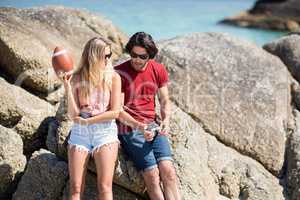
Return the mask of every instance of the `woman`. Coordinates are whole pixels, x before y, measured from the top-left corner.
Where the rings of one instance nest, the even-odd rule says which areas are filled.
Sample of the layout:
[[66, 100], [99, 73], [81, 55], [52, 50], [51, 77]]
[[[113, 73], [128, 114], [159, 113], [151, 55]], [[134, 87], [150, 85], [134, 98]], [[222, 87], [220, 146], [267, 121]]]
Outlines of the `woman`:
[[97, 177], [98, 199], [105, 200], [109, 200], [113, 199], [112, 190], [112, 185], [115, 163], [117, 157], [119, 141], [117, 135], [117, 127], [115, 121], [119, 114], [120, 108], [121, 80], [119, 76], [113, 69], [110, 58], [112, 54], [110, 45], [104, 38], [96, 37], [88, 41], [84, 48], [78, 69], [71, 75], [65, 74], [63, 78], [64, 85], [68, 101], [68, 114], [74, 122], [71, 131], [70, 139], [68, 141], [68, 155], [70, 182], [70, 200], [81, 200], [84, 190], [85, 176], [88, 160], [90, 155], [94, 158], [97, 172]]

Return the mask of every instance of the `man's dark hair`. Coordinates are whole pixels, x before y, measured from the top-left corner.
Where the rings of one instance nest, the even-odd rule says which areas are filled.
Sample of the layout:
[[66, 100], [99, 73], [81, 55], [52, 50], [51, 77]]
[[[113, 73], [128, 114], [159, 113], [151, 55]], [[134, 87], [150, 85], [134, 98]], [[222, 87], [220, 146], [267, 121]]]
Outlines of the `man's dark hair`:
[[151, 35], [144, 32], [137, 32], [131, 37], [126, 45], [125, 50], [126, 48], [126, 52], [130, 54], [130, 53], [134, 46], [139, 46], [146, 49], [147, 53], [149, 54], [149, 58], [153, 59], [157, 53], [158, 51], [158, 50], [153, 40]]

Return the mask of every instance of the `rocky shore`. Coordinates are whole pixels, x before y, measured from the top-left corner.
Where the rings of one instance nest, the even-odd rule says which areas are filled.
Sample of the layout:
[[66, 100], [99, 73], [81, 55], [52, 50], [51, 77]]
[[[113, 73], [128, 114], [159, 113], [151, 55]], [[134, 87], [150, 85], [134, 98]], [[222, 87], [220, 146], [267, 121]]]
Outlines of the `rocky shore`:
[[300, 2], [297, 0], [258, 0], [253, 7], [249, 10], [241, 13], [235, 16], [226, 18], [219, 23], [221, 23], [238, 26], [252, 28], [258, 28], [274, 30], [283, 31], [287, 31], [300, 32]]
[[[184, 200], [299, 200], [300, 192], [300, 84], [300, 77], [297, 72], [300, 67], [300, 36], [296, 34], [283, 37], [261, 47], [227, 34], [213, 33], [195, 33], [158, 42], [160, 51], [156, 59], [164, 64], [169, 72], [170, 80], [169, 86], [172, 103], [171, 128], [169, 138], [172, 145], [174, 161], [180, 183], [180, 189]], [[100, 35], [109, 39], [112, 43], [114, 61], [121, 60], [128, 37], [111, 22], [102, 16], [85, 11], [61, 7], [44, 7], [26, 9], [0, 8], [0, 187], [0, 199], [27, 200], [67, 200], [69, 183], [66, 148], [66, 142], [72, 123], [66, 115], [66, 105], [63, 88], [51, 68], [51, 56], [53, 48], [58, 45], [68, 49], [77, 63], [85, 42], [93, 36]], [[116, 200], [139, 200], [148, 199], [141, 176], [135, 169], [124, 153], [120, 150], [114, 176], [113, 194]], [[96, 177], [94, 163], [89, 161], [85, 199], [96, 200]]]

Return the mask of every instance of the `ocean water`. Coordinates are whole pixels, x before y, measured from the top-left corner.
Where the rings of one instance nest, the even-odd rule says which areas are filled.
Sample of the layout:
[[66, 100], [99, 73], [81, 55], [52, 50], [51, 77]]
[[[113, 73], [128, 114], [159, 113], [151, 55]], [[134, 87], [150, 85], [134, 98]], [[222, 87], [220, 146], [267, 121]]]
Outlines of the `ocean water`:
[[143, 0], [58, 0], [0, 0], [0, 6], [7, 6], [20, 8], [24, 8], [49, 5], [62, 5], [68, 7], [86, 9], [104, 16], [110, 20], [129, 36], [138, 31], [144, 31], [150, 33], [156, 41], [194, 32], [224, 32], [253, 42], [260, 46], [287, 33], [255, 29], [242, 28], [219, 24], [217, 22], [228, 16], [233, 16], [244, 10], [251, 8], [256, 0], [153, 0], [149, 1]]

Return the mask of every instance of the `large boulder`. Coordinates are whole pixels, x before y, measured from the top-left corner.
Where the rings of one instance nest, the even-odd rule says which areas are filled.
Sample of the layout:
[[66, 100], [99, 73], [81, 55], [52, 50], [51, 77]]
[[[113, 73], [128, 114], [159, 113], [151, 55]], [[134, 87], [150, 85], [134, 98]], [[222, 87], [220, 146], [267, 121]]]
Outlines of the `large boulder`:
[[300, 113], [298, 110], [294, 110], [295, 120], [296, 124], [295, 130], [290, 136], [288, 141], [287, 150], [287, 157], [286, 155], [287, 161], [287, 171], [286, 175], [287, 187], [290, 198], [290, 200], [298, 200], [300, 196]]
[[[282, 195], [283, 188], [279, 184], [277, 178], [270, 173], [260, 164], [254, 160], [243, 155], [219, 142], [215, 137], [205, 132], [200, 124], [199, 124], [177, 106], [172, 103], [171, 126], [171, 131], [169, 137], [173, 151], [174, 164], [176, 168], [179, 180], [181, 192], [183, 199], [189, 200], [208, 199], [237, 199], [240, 195], [249, 200], [257, 200], [270, 199], [279, 200], [284, 199]], [[133, 166], [121, 150], [119, 156], [115, 172], [114, 183], [120, 185], [125, 189], [143, 196], [144, 194], [144, 185], [140, 175]], [[47, 147], [54, 146], [54, 150], [61, 149], [57, 152], [65, 152], [65, 145], [70, 126], [65, 124], [72, 122], [63, 122], [67, 128], [63, 128], [49, 135], [47, 144], [52, 144]], [[89, 163], [89, 169], [95, 173], [94, 165]], [[65, 119], [60, 114], [55, 117], [59, 119]], [[59, 128], [62, 126], [58, 122], [54, 127]], [[55, 146], [54, 142], [61, 142]]]
[[[89, 200], [98, 200], [97, 195], [97, 184], [96, 175], [90, 172], [88, 172], [86, 176], [86, 182], [84, 194], [83, 198]], [[145, 199], [138, 195], [131, 192], [115, 184], [113, 184], [113, 199], [116, 200], [140, 200]], [[63, 194], [62, 200], [68, 200], [69, 198], [69, 180]]]
[[44, 97], [51, 91], [57, 88], [60, 83], [56, 77], [51, 65], [51, 58], [53, 49], [57, 46], [61, 46], [67, 49], [71, 54], [74, 59], [76, 65], [81, 55], [85, 43], [91, 38], [95, 36], [101, 36], [111, 41], [112, 45], [113, 59], [115, 59], [122, 54], [127, 37], [107, 19], [101, 16], [84, 11], [69, 8], [59, 7], [44, 7], [40, 8], [19, 9], [13, 8], [0, 8], [0, 56], [0, 73], [7, 74], [16, 84], [21, 85], [29, 91]]
[[272, 199], [273, 200], [278, 199], [284, 200], [283, 189], [280, 185], [278, 179], [265, 169], [261, 164], [250, 158], [242, 155], [233, 149], [221, 143], [213, 136], [206, 132], [200, 124], [199, 124], [190, 116], [178, 107], [173, 104], [172, 106], [170, 139], [172, 144], [174, 161], [179, 179], [183, 199], [189, 200], [192, 199], [196, 200], [201, 199], [222, 199], [226, 198], [233, 199], [262, 200]]
[[220, 141], [242, 153], [253, 158], [274, 174], [278, 175], [283, 165], [285, 146], [285, 127], [291, 115], [290, 96], [290, 76], [284, 64], [276, 57], [251, 43], [237, 39], [226, 34], [212, 33], [197, 33], [160, 42], [160, 53], [157, 59], [166, 65], [170, 78], [170, 96], [175, 103], [203, 126], [207, 132], [217, 137]]
[[55, 120], [49, 123], [48, 132], [46, 141], [46, 145], [49, 150], [64, 159], [67, 160], [67, 142], [70, 132], [73, 123], [72, 122], [69, 118], [67, 114], [67, 99], [63, 96], [60, 100], [60, 102], [55, 116]]
[[66, 162], [61, 160], [56, 156], [52, 153], [44, 149], [35, 152], [30, 159], [25, 172], [18, 186], [16, 191], [13, 196], [12, 200], [34, 200], [38, 199], [49, 200], [53, 200], [60, 199], [60, 197], [66, 184], [68, 176], [68, 166]]
[[258, 28], [279, 30], [284, 31], [288, 30], [289, 31], [300, 31], [300, 2], [297, 0], [258, 0], [253, 7], [253, 8], [248, 11], [245, 11], [237, 15], [232, 17], [228, 17], [221, 21], [223, 23], [245, 27], [253, 27]]
[[53, 117], [55, 113], [53, 106], [47, 102], [31, 94], [25, 90], [15, 85], [10, 84], [0, 77], [0, 105], [1, 103], [0, 112], [0, 125], [10, 128], [13, 128], [21, 137], [24, 143], [24, 152], [26, 155], [39, 148], [44, 145], [45, 136], [46, 136], [48, 127], [48, 123], [52, 120], [51, 116]]
[[267, 51], [276, 56], [278, 56], [287, 67], [291, 73], [294, 78], [299, 82], [300, 80], [300, 72], [299, 74], [300, 68], [300, 35], [298, 34], [291, 34], [291, 35], [283, 37], [264, 45], [263, 48]]
[[281, 17], [298, 19], [300, 22], [300, 2], [297, 0], [258, 0], [250, 11], [251, 14], [264, 14], [276, 16]]
[[23, 154], [23, 143], [21, 138], [18, 134], [11, 130], [0, 125], [0, 199], [7, 199], [14, 189], [20, 176], [23, 172], [25, 168], [26, 162], [26, 158]]

